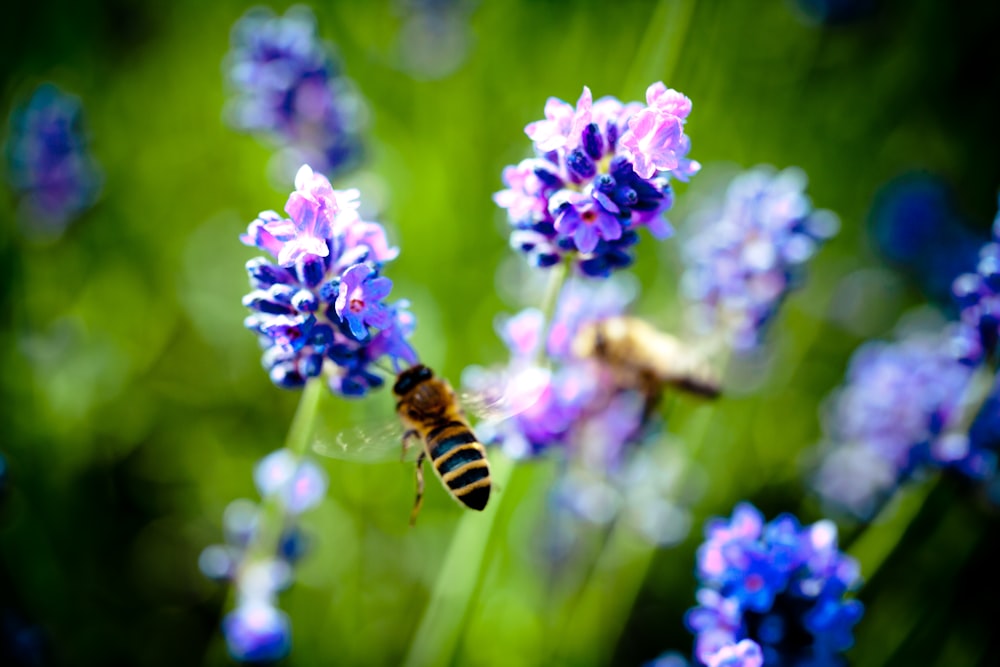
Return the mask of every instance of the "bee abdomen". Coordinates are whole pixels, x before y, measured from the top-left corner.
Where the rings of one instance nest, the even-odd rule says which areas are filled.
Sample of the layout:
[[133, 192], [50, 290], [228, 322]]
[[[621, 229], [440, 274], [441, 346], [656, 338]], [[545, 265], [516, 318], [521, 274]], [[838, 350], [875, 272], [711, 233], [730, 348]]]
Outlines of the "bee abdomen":
[[467, 425], [454, 422], [455, 428], [440, 428], [428, 434], [428, 443], [433, 463], [442, 480], [456, 498], [471, 509], [481, 510], [485, 507], [490, 495], [490, 484], [489, 468], [482, 446]]

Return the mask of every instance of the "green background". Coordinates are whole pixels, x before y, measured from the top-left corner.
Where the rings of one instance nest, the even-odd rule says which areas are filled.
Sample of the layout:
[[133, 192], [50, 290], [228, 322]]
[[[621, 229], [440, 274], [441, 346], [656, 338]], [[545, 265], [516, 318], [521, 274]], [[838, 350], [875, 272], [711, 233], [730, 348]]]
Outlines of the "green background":
[[[503, 167], [529, 155], [523, 125], [538, 118], [550, 94], [574, 102], [585, 84], [596, 94], [642, 100], [646, 85], [661, 78], [695, 102], [687, 130], [705, 174], [678, 191], [678, 225], [693, 200], [712, 192], [713, 175], [761, 163], [804, 168], [815, 204], [838, 212], [844, 229], [815, 259], [807, 285], [790, 299], [774, 328], [767, 360], [743, 369], [753, 381], [714, 408], [682, 401], [670, 430], [683, 436], [704, 433], [701, 461], [706, 485], [688, 541], [654, 555], [646, 578], [628, 550], [605, 577], [643, 581], [636, 603], [618, 610], [614, 590], [577, 597], [576, 577], [592, 563], [604, 535], [593, 529], [566, 572], [554, 571], [539, 554], [554, 463], [527, 464], [506, 489], [468, 616], [455, 620], [461, 637], [453, 665], [639, 664], [670, 648], [688, 652], [692, 642], [681, 617], [694, 600], [693, 557], [704, 516], [727, 514], [740, 498], [814, 522], [822, 513], [802, 482], [803, 456], [820, 439], [819, 404], [841, 378], [851, 351], [865, 338], [890, 336], [898, 317], [923, 301], [917, 290], [881, 265], [864, 232], [872, 197], [887, 180], [911, 170], [929, 170], [954, 187], [961, 212], [985, 238], [1000, 182], [999, 66], [995, 42], [1000, 6], [987, 1], [957, 9], [932, 0], [886, 1], [860, 20], [837, 26], [807, 24], [788, 1], [756, 2], [484, 2], [462, 11], [469, 41], [466, 58], [454, 72], [438, 79], [411, 75], [398, 41], [405, 14], [398, 3], [314, 3], [320, 34], [334, 44], [370, 111], [364, 172], [335, 182], [342, 187], [358, 185], [403, 252], [385, 271], [419, 318], [414, 343], [426, 363], [455, 379], [466, 365], [500, 363], [506, 353], [492, 331], [495, 315], [516, 309], [500, 296], [513, 288], [537, 304], [506, 244], [503, 215], [491, 201]], [[0, 193], [0, 449], [10, 464], [9, 489], [0, 508], [0, 606], [41, 629], [49, 665], [214, 665], [228, 662], [217, 628], [227, 603], [226, 590], [202, 578], [196, 566], [200, 549], [221, 539], [221, 511], [236, 497], [257, 497], [250, 478], [254, 461], [281, 445], [298, 397], [268, 383], [254, 337], [243, 329], [244, 262], [255, 255], [237, 236], [261, 209], [282, 209], [292, 176], [267, 174], [272, 147], [225, 127], [222, 66], [232, 24], [250, 5], [232, 2], [116, 2], [24, 2], [4, 8], [0, 28], [0, 109], [5, 112], [46, 80], [80, 96], [105, 184], [100, 202], [56, 240], [40, 242], [21, 233], [11, 192]], [[411, 640], [462, 511], [431, 483], [418, 527], [407, 527], [413, 480], [410, 466], [322, 461], [332, 483], [327, 501], [302, 519], [316, 539], [282, 604], [294, 621], [293, 665], [398, 665]], [[1000, 661], [994, 618], [1000, 547], [997, 516], [959, 483], [919, 489], [888, 523], [865, 531], [845, 526], [868, 581], [860, 596], [867, 606], [851, 665], [987, 665]], [[636, 272], [644, 286], [637, 311], [662, 326], [678, 322], [676, 244], [642, 239]], [[326, 396], [322, 404], [324, 433], [393, 417], [385, 393], [359, 404]]]

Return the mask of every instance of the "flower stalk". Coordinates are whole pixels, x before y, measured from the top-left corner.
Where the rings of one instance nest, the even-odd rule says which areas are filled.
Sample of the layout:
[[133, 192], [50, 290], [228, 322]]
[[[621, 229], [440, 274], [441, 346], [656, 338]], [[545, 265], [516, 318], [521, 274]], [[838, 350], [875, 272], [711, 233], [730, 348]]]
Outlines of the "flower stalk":
[[[247, 552], [247, 562], [271, 558], [278, 550], [281, 537], [284, 530], [286, 511], [284, 494], [274, 493], [265, 497], [262, 503], [258, 529]], [[303, 390], [283, 446], [299, 460], [307, 453], [309, 441], [314, 429], [323, 383], [321, 379], [310, 379]]]

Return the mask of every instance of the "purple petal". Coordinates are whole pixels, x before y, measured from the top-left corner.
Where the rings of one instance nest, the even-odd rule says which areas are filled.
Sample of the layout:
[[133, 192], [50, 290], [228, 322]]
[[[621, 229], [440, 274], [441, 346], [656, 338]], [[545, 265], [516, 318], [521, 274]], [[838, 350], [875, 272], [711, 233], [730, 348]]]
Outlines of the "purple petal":
[[573, 238], [575, 243], [580, 252], [587, 254], [593, 252], [597, 245], [599, 238], [596, 230], [593, 225], [583, 224], [577, 226]]
[[367, 306], [364, 316], [364, 319], [367, 324], [378, 329], [387, 329], [392, 323], [392, 311], [381, 303], [374, 303]]
[[366, 339], [368, 336], [368, 331], [361, 317], [348, 310], [341, 315], [347, 322], [351, 331], [357, 339], [362, 340]]
[[372, 280], [365, 285], [363, 291], [365, 301], [378, 301], [386, 297], [390, 293], [393, 284], [390, 278], [383, 277], [379, 277]]
[[620, 222], [613, 216], [606, 214], [598, 213], [594, 224], [600, 233], [601, 238], [608, 240], [616, 240], [620, 238], [622, 234], [622, 228]]

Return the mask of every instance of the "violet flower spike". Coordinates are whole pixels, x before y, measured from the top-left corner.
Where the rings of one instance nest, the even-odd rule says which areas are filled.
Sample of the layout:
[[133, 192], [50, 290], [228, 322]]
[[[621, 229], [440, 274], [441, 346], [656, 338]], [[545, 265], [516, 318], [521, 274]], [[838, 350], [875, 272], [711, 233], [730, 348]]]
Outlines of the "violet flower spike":
[[245, 319], [246, 327], [257, 333], [265, 350], [261, 361], [275, 385], [291, 389], [303, 387], [309, 378], [323, 376], [332, 392], [344, 396], [360, 396], [384, 384], [383, 377], [372, 372], [371, 366], [386, 356], [396, 369], [400, 363], [417, 364], [417, 356], [406, 340], [414, 329], [414, 319], [402, 303], [391, 305], [382, 302], [393, 286], [389, 279], [380, 277], [382, 265], [398, 256], [399, 249], [389, 245], [383, 226], [375, 222], [363, 222], [357, 212], [358, 196], [357, 190], [335, 191], [324, 176], [303, 165], [296, 180], [297, 189], [289, 199], [288, 210], [293, 218], [284, 219], [273, 211], [263, 212], [240, 239], [279, 258], [279, 265], [259, 257], [246, 264], [253, 290], [242, 301], [253, 313]]
[[536, 156], [504, 169], [503, 182], [506, 188], [494, 194], [495, 203], [506, 210], [511, 227], [510, 245], [526, 255], [531, 263], [541, 269], [559, 264], [564, 257], [572, 258], [579, 272], [587, 276], [605, 278], [635, 262], [632, 247], [639, 242], [639, 229], [647, 228], [658, 241], [670, 237], [672, 229], [664, 216], [674, 203], [670, 179], [688, 180], [701, 166], [686, 157], [691, 145], [682, 128], [691, 108], [688, 98], [657, 83], [647, 89], [648, 106], [638, 102], [625, 104], [610, 96], [594, 101], [587, 87], [575, 106], [551, 97], [545, 105], [545, 119], [529, 124], [525, 131], [534, 142]]

